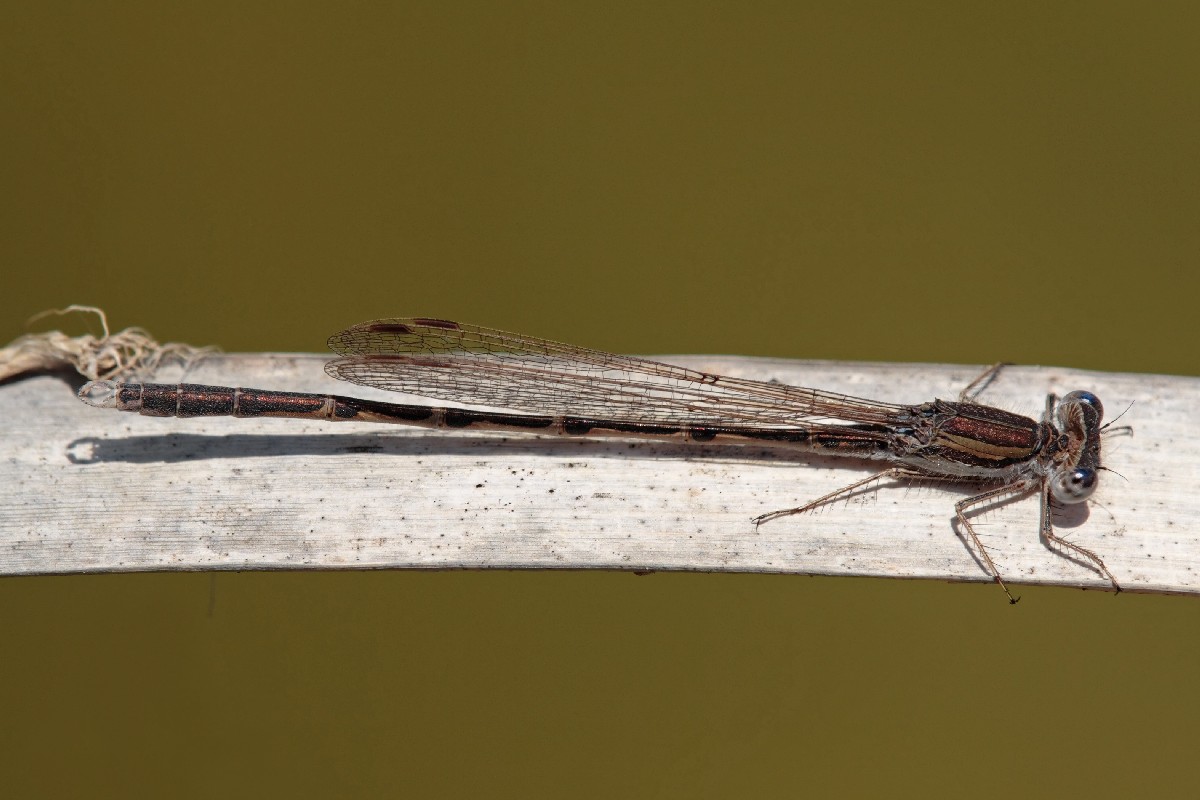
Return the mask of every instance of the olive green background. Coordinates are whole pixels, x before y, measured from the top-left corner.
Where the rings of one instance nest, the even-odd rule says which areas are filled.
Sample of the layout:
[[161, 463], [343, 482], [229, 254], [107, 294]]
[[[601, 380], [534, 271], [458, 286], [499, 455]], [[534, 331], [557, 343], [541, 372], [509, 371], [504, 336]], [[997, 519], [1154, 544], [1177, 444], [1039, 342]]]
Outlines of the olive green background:
[[[321, 350], [329, 332], [380, 315], [458, 318], [629, 353], [732, 353], [810, 358], [1057, 364], [1101, 370], [1200, 374], [1196, 314], [1200, 285], [1200, 7], [1193, 3], [889, 3], [506, 3], [41, 3], [6, 3], [0, 44], [0, 341], [20, 335], [29, 314], [75, 302], [103, 306], [115, 326], [143, 325], [160, 338], [241, 350]], [[349, 796], [790, 797], [837, 791], [912, 796], [1192, 795], [1200, 708], [1200, 605], [1194, 599], [1024, 588], [1014, 608], [990, 585], [738, 575], [381, 572], [57, 577], [0, 580], [0, 777], [7, 796]], [[79, 319], [35, 325], [86, 329]]]

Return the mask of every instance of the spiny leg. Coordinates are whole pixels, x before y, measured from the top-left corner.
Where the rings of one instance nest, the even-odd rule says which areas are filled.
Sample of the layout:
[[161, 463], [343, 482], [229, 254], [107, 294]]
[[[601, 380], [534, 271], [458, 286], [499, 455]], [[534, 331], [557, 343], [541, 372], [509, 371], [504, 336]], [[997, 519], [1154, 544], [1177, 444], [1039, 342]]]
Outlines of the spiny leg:
[[765, 522], [783, 517], [804, 513], [844, 495], [849, 495], [859, 488], [884, 479], [894, 479], [907, 478], [924, 479], [937, 478], [920, 471], [902, 468], [890, 468], [822, 496], [800, 507], [769, 512], [752, 518], [756, 528]]
[[1014, 598], [1004, 582], [996, 565], [966, 516], [966, 511], [970, 508], [1001, 497], [1018, 494], [1029, 491], [1033, 486], [1032, 481], [1023, 481], [998, 487], [959, 501], [955, 503], [956, 516], [976, 547], [986, 568], [1008, 597], [1011, 604], [1018, 602], [1020, 597]]
[[990, 367], [972, 381], [959, 393], [959, 402], [975, 402], [975, 398], [985, 389], [1004, 367], [1011, 365], [1011, 362], [999, 362]]
[[[1020, 598], [1013, 596], [1001, 577], [997, 566], [966, 516], [966, 511], [970, 508], [997, 498], [1026, 492], [1034, 487], [1034, 483], [1028, 480], [998, 487], [959, 501], [955, 505], [956, 516], [977, 548], [985, 567], [1006, 594], [1011, 604], [1017, 603]], [[920, 480], [958, 480], [950, 477], [930, 474], [915, 469], [893, 468], [875, 474], [822, 496], [803, 506], [765, 513], [753, 519], [756, 528], [765, 522], [783, 517], [804, 513], [839, 497], [850, 493], [862, 487], [881, 480], [906, 478]], [[1078, 547], [1067, 543], [1068, 548]]]
[[843, 487], [820, 497], [803, 506], [769, 512], [753, 518], [756, 529], [765, 522], [784, 517], [804, 513], [841, 496], [851, 493], [857, 489], [885, 478], [898, 477], [901, 470], [895, 469], [889, 469]]
[[1108, 578], [1117, 593], [1122, 591], [1121, 587], [1115, 578], [1095, 552], [1074, 543], [1070, 542], [1054, 533], [1051, 518], [1051, 502], [1052, 498], [1048, 484], [1041, 491], [1042, 500], [1041, 511], [1041, 534], [1048, 546], [1052, 544], [1060, 546], [1066, 550], [1073, 552], [1094, 563], [1101, 574]]

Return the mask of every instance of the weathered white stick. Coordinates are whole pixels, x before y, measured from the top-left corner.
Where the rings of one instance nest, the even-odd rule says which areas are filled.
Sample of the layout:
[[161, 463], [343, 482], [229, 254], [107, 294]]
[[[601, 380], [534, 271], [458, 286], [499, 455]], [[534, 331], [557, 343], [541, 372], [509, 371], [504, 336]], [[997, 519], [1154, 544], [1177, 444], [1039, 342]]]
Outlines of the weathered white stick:
[[[990, 581], [953, 525], [953, 503], [971, 490], [947, 485], [884, 486], [812, 513], [771, 521], [756, 530], [750, 518], [766, 511], [793, 507], [869, 474], [873, 466], [850, 460], [815, 459], [781, 450], [434, 431], [396, 426], [269, 419], [152, 419], [85, 406], [62, 378], [41, 377], [0, 385], [0, 574], [170, 570], [339, 568], [601, 568], [635, 570], [756, 571]], [[1102, 398], [1109, 419], [1134, 403], [1124, 418], [1135, 434], [1105, 438], [1104, 463], [1121, 474], [1104, 473], [1092, 503], [1056, 514], [1056, 530], [1100, 555], [1126, 591], [1200, 592], [1200, 378], [1092, 373], [1056, 368], [1010, 367], [988, 389], [980, 401], [1037, 418], [1047, 393], [1086, 389]], [[980, 367], [806, 362], [746, 358], [681, 356], [662, 359], [721, 373], [816, 387], [895, 402], [953, 399]], [[979, 514], [977, 528], [1008, 582], [1109, 588], [1091, 567], [1048, 551], [1037, 535], [1038, 500], [1031, 497]], [[404, 402], [406, 397], [341, 384], [324, 376], [321, 356], [247, 354], [209, 357], [187, 373], [161, 372], [154, 379], [337, 393]]]

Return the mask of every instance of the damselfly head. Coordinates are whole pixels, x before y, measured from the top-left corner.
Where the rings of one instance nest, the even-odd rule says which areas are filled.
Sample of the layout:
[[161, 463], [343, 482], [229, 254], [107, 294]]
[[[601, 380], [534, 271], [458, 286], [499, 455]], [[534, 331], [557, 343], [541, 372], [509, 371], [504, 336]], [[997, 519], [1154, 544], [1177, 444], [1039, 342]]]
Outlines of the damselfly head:
[[1050, 490], [1057, 501], [1067, 504], [1083, 502], [1094, 493], [1098, 485], [1098, 472], [1101, 468], [1100, 457], [1100, 443], [1102, 427], [1103, 407], [1098, 397], [1088, 391], [1073, 391], [1060, 400], [1056, 414], [1060, 429], [1067, 437], [1070, 445], [1066, 452], [1068, 456], [1050, 478]]

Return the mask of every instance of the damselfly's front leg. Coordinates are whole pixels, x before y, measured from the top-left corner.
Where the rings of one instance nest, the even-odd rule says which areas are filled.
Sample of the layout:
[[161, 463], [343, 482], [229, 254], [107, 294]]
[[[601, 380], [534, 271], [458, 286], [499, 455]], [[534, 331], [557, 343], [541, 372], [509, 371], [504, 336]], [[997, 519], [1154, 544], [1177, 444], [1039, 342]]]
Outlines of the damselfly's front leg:
[[1068, 541], [1054, 533], [1051, 517], [1051, 505], [1052, 497], [1048, 483], [1041, 491], [1041, 535], [1048, 546], [1052, 544], [1074, 553], [1093, 562], [1101, 574], [1108, 578], [1117, 593], [1122, 591], [1121, 587], [1115, 578], [1095, 552], [1074, 543]]

